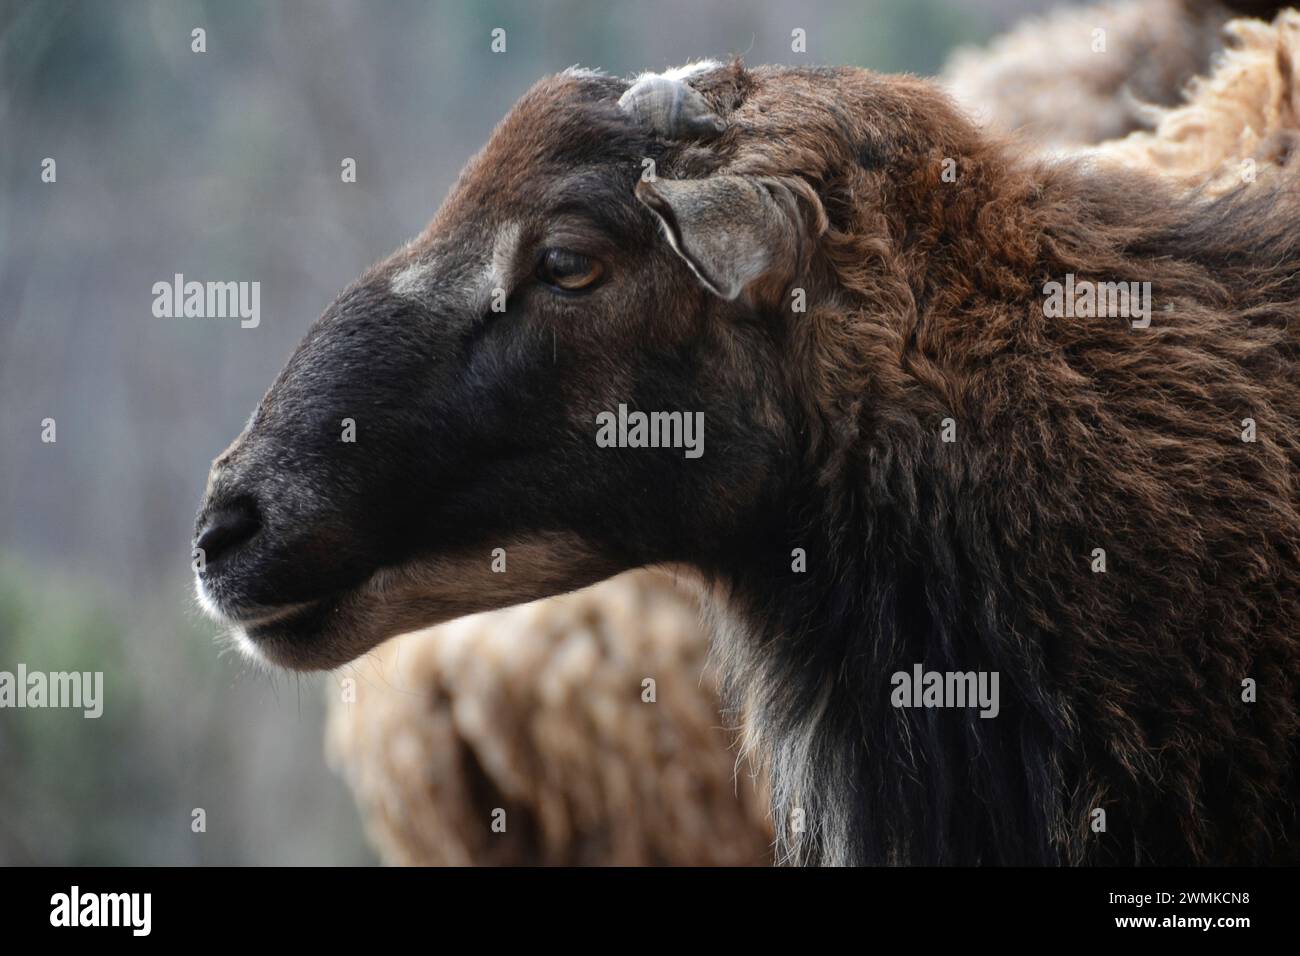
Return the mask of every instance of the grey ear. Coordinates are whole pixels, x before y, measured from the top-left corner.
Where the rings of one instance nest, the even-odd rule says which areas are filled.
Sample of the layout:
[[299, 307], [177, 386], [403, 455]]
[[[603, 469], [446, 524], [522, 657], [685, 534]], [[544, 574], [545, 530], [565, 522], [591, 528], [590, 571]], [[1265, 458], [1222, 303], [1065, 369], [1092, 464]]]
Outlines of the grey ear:
[[[711, 292], [728, 301], [736, 299], [745, 289], [764, 278], [789, 279], [801, 271], [812, 237], [825, 231], [826, 221], [820, 201], [804, 180], [732, 175], [719, 175], [697, 180], [666, 180], [640, 181], [636, 188], [637, 198], [659, 218], [669, 242]], [[810, 207], [811, 217], [800, 208], [800, 199]]]

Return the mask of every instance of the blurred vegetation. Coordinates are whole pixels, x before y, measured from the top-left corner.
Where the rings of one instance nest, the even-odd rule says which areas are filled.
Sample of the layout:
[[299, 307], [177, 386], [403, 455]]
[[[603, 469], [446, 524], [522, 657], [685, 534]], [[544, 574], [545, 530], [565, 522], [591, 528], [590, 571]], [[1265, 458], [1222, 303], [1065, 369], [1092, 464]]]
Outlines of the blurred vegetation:
[[[233, 437], [310, 321], [361, 270], [421, 229], [465, 162], [514, 100], [540, 75], [577, 63], [623, 74], [736, 52], [752, 63], [841, 63], [923, 73], [936, 69], [955, 43], [982, 41], [1043, 0], [758, 0], [754, 2], [521, 0], [475, 2], [248, 0], [0, 0], [0, 543], [0, 670], [103, 670], [106, 703], [98, 721], [70, 711], [0, 711], [0, 863], [312, 863], [369, 861], [346, 790], [323, 766], [320, 703], [330, 678], [270, 678], [217, 651], [214, 626], [198, 618], [190, 598], [189, 535], [209, 463]], [[150, 313], [152, 284], [180, 272], [191, 278], [261, 281], [262, 324], [247, 331], [225, 321], [157, 320]], [[358, 160], [358, 183], [340, 184], [338, 164], [345, 155]], [[507, 54], [490, 53], [489, 32], [507, 29]], [[43, 157], [58, 161], [57, 184], [39, 181]], [[808, 54], [791, 53], [790, 31], [807, 30]], [[207, 53], [190, 52], [192, 28], [207, 29]], [[207, 834], [189, 830], [194, 807], [207, 810]], [[57, 420], [57, 443], [39, 441], [46, 416]]]
[[[267, 678], [248, 678], [241, 663], [218, 656], [209, 628], [190, 614], [164, 614], [148, 623], [90, 581], [37, 572], [11, 556], [0, 558], [0, 635], [4, 635], [2, 670], [14, 672], [21, 661], [31, 671], [103, 672], [102, 716], [87, 719], [79, 708], [5, 710], [0, 719], [0, 863], [106, 865], [129, 863], [366, 863], [374, 860], [357, 833], [352, 806], [340, 782], [319, 779], [321, 703], [319, 689], [273, 687]], [[206, 832], [192, 832], [193, 809], [206, 812]], [[149, 642], [141, 626], [169, 637], [168, 645]], [[279, 745], [292, 738], [297, 752], [283, 753]], [[251, 729], [268, 735], [269, 741], [250, 740]], [[271, 808], [251, 817], [249, 806]]]

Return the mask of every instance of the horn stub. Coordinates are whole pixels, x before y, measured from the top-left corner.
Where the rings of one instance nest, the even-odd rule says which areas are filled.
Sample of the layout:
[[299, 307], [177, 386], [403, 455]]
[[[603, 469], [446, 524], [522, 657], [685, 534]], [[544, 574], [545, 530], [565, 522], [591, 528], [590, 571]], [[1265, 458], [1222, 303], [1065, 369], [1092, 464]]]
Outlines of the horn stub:
[[725, 122], [714, 113], [703, 96], [683, 81], [659, 75], [648, 75], [636, 81], [620, 98], [619, 106], [637, 121], [650, 127], [665, 138], [707, 138], [719, 135], [725, 128]]

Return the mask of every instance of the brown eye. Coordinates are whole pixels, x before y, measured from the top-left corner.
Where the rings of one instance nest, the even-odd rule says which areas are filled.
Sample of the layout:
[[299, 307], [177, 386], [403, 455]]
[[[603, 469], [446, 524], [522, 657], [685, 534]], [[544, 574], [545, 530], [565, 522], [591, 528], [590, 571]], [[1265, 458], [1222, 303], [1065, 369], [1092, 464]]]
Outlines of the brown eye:
[[578, 253], [561, 249], [548, 249], [543, 254], [538, 267], [538, 276], [543, 282], [565, 291], [577, 291], [591, 287], [600, 279], [604, 271], [604, 267], [599, 261]]

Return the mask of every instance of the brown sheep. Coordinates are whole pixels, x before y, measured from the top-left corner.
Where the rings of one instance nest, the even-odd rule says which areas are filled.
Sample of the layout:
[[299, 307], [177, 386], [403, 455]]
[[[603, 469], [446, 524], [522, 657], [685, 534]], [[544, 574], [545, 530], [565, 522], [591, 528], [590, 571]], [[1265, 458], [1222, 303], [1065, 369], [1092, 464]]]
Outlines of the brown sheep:
[[[1294, 850], [1300, 598], [1300, 391], [1300, 256], [1294, 175], [1272, 177], [1213, 200], [1180, 194], [1151, 175], [1040, 160], [973, 127], [931, 83], [849, 69], [745, 69], [739, 63], [673, 74], [669, 90], [576, 71], [539, 82], [504, 120], [421, 238], [362, 277], [317, 322], [234, 445], [216, 463], [196, 528], [203, 597], [263, 660], [300, 669], [337, 667], [403, 630], [584, 586], [628, 568], [670, 563], [707, 582], [728, 682], [756, 753], [771, 771], [778, 840], [788, 857], [810, 862], [1243, 862], [1287, 859]], [[1136, 310], [1053, 312], [1050, 287], [1077, 276], [1086, 284], [1150, 283]], [[898, 694], [912, 670], [980, 677], [981, 705], [936, 713], [927, 694]], [[339, 448], [336, 424], [352, 415], [370, 442]], [[708, 422], [710, 454], [691, 442], [683, 423]], [[630, 108], [641, 94], [670, 97], [671, 109]], [[512, 572], [495, 575], [488, 553], [510, 552]], [[665, 417], [652, 445], [643, 408]]]
[[[540, 696], [533, 685], [536, 670], [504, 663], [494, 668], [484, 663], [503, 659], [491, 649], [517, 640], [540, 641], [542, 657], [553, 657], [577, 628], [589, 645], [588, 617], [607, 618], [618, 634], [628, 593], [661, 593], [671, 603], [673, 584], [658, 574], [639, 572], [581, 592], [587, 614], [531, 612], [523, 623], [514, 611], [496, 612], [429, 630], [401, 638], [402, 650], [380, 649], [385, 680], [366, 680], [355, 703], [343, 703], [339, 693], [330, 694], [329, 750], [332, 760], [353, 787], [374, 842], [387, 862], [407, 864], [527, 862], [536, 858], [536, 848], [501, 834], [490, 835], [485, 822], [490, 808], [501, 804], [500, 788], [470, 788], [465, 779], [465, 757], [476, 746], [524, 750], [522, 765], [536, 767], [539, 748], [532, 746], [529, 729]], [[1158, 129], [1102, 145], [1097, 154], [1167, 172], [1189, 185], [1230, 182], [1241, 157], [1260, 155], [1259, 143], [1296, 128], [1285, 77], [1294, 77], [1297, 14], [1282, 13], [1271, 28], [1252, 20], [1236, 20], [1226, 28], [1232, 50], [1210, 78], [1194, 79], [1183, 106], [1162, 113]], [[728, 861], [718, 850], [730, 826], [763, 847], [771, 827], [757, 814], [742, 782], [740, 798], [731, 803], [701, 795], [696, 815], [712, 815], [708, 830], [693, 830], [705, 842], [696, 845], [671, 828], [661, 841], [659, 860], [676, 863]], [[680, 694], [693, 688], [700, 701], [687, 716], [717, 712], [717, 690], [711, 678], [694, 682], [707, 637], [693, 615], [676, 615], [647, 637], [656, 646], [664, 642], [679, 651], [668, 660], [646, 648], [657, 674], [674, 673]], [[459, 734], [454, 718], [461, 700], [497, 701], [490, 736]], [[614, 852], [594, 853], [590, 839], [569, 830], [573, 847], [552, 847], [547, 859], [624, 863], [647, 857]], [[606, 759], [632, 760], [647, 744], [633, 733], [621, 731], [612, 753], [608, 737], [599, 737]], [[636, 835], [646, 831], [635, 805], [604, 806], [604, 811]], [[645, 630], [639, 627], [628, 641], [595, 642], [611, 657], [623, 661]], [[486, 647], [467, 681], [462, 671], [468, 640]], [[698, 735], [696, 745], [716, 756], [727, 744], [719, 734]], [[638, 696], [624, 695], [613, 700], [631, 717], [643, 707]], [[559, 770], [546, 778], [551, 787], [577, 786]], [[602, 657], [587, 657], [593, 672], [612, 669]], [[449, 644], [461, 649], [454, 668], [445, 664]], [[686, 765], [700, 756], [694, 752], [673, 758]], [[543, 601], [572, 607], [573, 596]], [[551, 719], [564, 721], [566, 712], [551, 710]]]

